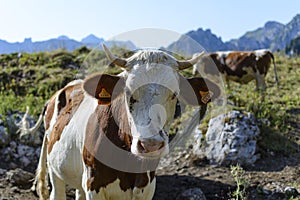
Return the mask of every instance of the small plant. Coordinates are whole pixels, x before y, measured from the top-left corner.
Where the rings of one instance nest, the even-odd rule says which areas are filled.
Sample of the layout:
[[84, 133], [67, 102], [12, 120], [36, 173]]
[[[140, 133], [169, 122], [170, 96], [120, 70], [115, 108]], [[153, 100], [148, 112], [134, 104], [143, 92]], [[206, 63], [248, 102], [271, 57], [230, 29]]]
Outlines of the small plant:
[[242, 167], [238, 164], [236, 166], [232, 166], [230, 167], [231, 171], [231, 174], [234, 179], [234, 180], [236, 184], [236, 190], [232, 193], [232, 197], [234, 197], [230, 200], [245, 200], [247, 199], [246, 194], [246, 189], [249, 185], [249, 183], [248, 179], [245, 175], [245, 172]]

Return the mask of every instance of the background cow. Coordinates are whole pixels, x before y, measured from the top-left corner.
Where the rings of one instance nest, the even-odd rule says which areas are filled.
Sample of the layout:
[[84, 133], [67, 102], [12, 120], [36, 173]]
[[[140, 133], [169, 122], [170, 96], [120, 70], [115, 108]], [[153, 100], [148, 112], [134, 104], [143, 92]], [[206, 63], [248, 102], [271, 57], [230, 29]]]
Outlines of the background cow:
[[265, 77], [270, 66], [272, 60], [273, 60], [275, 80], [278, 85], [278, 79], [277, 74], [276, 67], [273, 54], [268, 50], [263, 49], [261, 50], [250, 51], [248, 52], [222, 51], [208, 54], [202, 57], [198, 63], [194, 65], [193, 72], [195, 76], [198, 72], [199, 67], [203, 69], [204, 74], [215, 74], [221, 73], [229, 88], [230, 88], [229, 81], [230, 80], [243, 84], [246, 84], [254, 79], [256, 80], [256, 90], [260, 89], [265, 90], [266, 88]]
[[[197, 106], [204, 106], [221, 93], [218, 86], [212, 82], [201, 78], [195, 78], [187, 79], [181, 76], [177, 71], [190, 67], [198, 61], [201, 55], [187, 61], [178, 61], [173, 57], [164, 52], [157, 50], [140, 50], [128, 59], [118, 58], [111, 54], [105, 46], [103, 47], [109, 59], [115, 64], [123, 68], [124, 72], [118, 76], [103, 74], [94, 74], [83, 81], [77, 80], [72, 82], [57, 92], [47, 103], [43, 113], [46, 132], [44, 139], [37, 171], [37, 190], [41, 199], [46, 199], [48, 195], [46, 172], [48, 168], [52, 188], [50, 199], [65, 199], [65, 188], [66, 184], [76, 189], [76, 199], [152, 199], [155, 189], [155, 171], [159, 158], [168, 152], [168, 132], [175, 113], [176, 105], [178, 99], [189, 104]], [[32, 133], [40, 124], [40, 120], [33, 129], [21, 128], [24, 134]]]

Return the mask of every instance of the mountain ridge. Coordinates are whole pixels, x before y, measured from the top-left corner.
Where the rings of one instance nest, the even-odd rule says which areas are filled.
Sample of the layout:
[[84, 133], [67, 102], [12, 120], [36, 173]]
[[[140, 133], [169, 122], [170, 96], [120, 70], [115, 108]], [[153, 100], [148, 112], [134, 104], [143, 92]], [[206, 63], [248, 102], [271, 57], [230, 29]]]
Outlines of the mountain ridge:
[[[176, 51], [180, 50], [186, 54], [190, 55], [194, 53], [199, 52], [199, 43], [206, 51], [210, 52], [226, 50], [239, 50], [243, 51], [247, 50], [264, 49], [269, 49], [272, 51], [282, 50], [295, 38], [300, 35], [300, 14], [295, 15], [291, 21], [286, 24], [284, 24], [274, 21], [267, 21], [263, 26], [251, 31], [247, 31], [241, 37], [224, 42], [220, 37], [212, 33], [210, 29], [203, 30], [205, 29], [200, 28], [195, 31], [189, 31], [167, 47], [168, 50], [172, 51]], [[186, 42], [188, 37], [194, 40], [198, 43], [198, 47], [194, 44]]]
[[[215, 34], [209, 29], [198, 28], [197, 30], [191, 30], [181, 36], [178, 40], [171, 43], [168, 47], [164, 48], [170, 51], [177, 52], [184, 52], [184, 54], [190, 55], [199, 51], [199, 45], [203, 49], [209, 52], [228, 50], [244, 50], [265, 49], [269, 49], [273, 51], [282, 50], [294, 39], [300, 35], [300, 14], [295, 15], [291, 21], [286, 24], [284, 24], [274, 21], [267, 21], [262, 28], [260, 27], [254, 30], [246, 31], [245, 34], [238, 38], [223, 42], [222, 37]], [[59, 49], [64, 49], [70, 51], [72, 51], [82, 46], [86, 46], [89, 48], [97, 48], [100, 44], [104, 42], [109, 46], [119, 45], [124, 46], [130, 49], [136, 49], [136, 46], [130, 41], [106, 41], [102, 38], [97, 37], [93, 34], [90, 34], [78, 41], [70, 38], [68, 36], [62, 35], [58, 37], [42, 41], [33, 42], [31, 38], [25, 38], [23, 42], [17, 42], [11, 43], [0, 39], [0, 54], [4, 54], [18, 52], [25, 52], [30, 53], [44, 51], [51, 51]], [[194, 42], [190, 42], [192, 38]]]
[[23, 42], [15, 42], [11, 43], [0, 39], [0, 54], [5, 54], [22, 52], [31, 53], [38, 52], [51, 51], [59, 49], [64, 49], [68, 51], [73, 51], [78, 48], [85, 46], [89, 48], [101, 48], [100, 44], [105, 43], [109, 47], [116, 45], [119, 46], [125, 46], [130, 49], [136, 48], [132, 42], [128, 41], [106, 41], [102, 38], [100, 38], [92, 34], [91, 34], [79, 41], [72, 39], [65, 35], [61, 35], [56, 38], [52, 38], [47, 40], [41, 41], [37, 41], [33, 42], [31, 38], [25, 38]]

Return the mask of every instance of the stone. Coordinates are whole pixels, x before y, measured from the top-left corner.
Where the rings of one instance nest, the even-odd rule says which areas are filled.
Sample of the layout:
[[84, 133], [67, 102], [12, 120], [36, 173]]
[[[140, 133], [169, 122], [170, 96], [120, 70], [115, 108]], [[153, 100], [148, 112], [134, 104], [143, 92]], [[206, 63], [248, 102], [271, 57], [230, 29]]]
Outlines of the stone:
[[297, 197], [299, 194], [300, 196], [300, 194], [295, 187], [287, 187], [284, 189], [284, 193], [290, 198], [293, 197]]
[[0, 147], [4, 147], [8, 145], [10, 141], [10, 137], [6, 130], [4, 126], [0, 126]]
[[206, 200], [206, 198], [204, 194], [200, 188], [191, 188], [189, 189], [188, 189], [182, 192], [176, 199], [177, 200]]
[[12, 185], [17, 186], [21, 186], [30, 184], [34, 178], [34, 174], [31, 173], [23, 170], [19, 168], [17, 168], [13, 170], [9, 170], [6, 174], [7, 179]]
[[25, 156], [24, 156], [20, 158], [20, 162], [22, 163], [22, 166], [26, 167], [31, 164], [31, 161]]
[[212, 165], [224, 165], [226, 166], [238, 164], [243, 165], [251, 165], [260, 157], [254, 153], [256, 153], [256, 140], [260, 132], [255, 119], [251, 113], [239, 111], [232, 111], [226, 114], [223, 114], [211, 119], [209, 122], [208, 129], [204, 139], [201, 131], [197, 130], [195, 137], [195, 144], [193, 150], [194, 154], [200, 157], [206, 157]]
[[0, 167], [0, 176], [4, 175], [7, 171], [8, 170], [2, 169]]
[[17, 153], [19, 157], [26, 156], [30, 156], [35, 153], [35, 149], [32, 147], [25, 145], [19, 144], [17, 148]]

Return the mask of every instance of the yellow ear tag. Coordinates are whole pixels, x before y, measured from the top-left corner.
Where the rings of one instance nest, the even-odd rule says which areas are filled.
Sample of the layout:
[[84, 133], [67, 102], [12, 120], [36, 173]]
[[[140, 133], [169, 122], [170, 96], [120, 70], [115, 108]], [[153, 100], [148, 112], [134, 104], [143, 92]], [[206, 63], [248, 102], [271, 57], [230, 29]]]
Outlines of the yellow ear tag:
[[201, 91], [199, 92], [201, 96], [201, 101], [206, 104], [208, 103], [211, 98], [212, 95], [213, 97], [213, 92], [209, 91]]
[[99, 93], [99, 97], [102, 98], [111, 98], [111, 95], [104, 89], [106, 88], [102, 88], [101, 92]]

